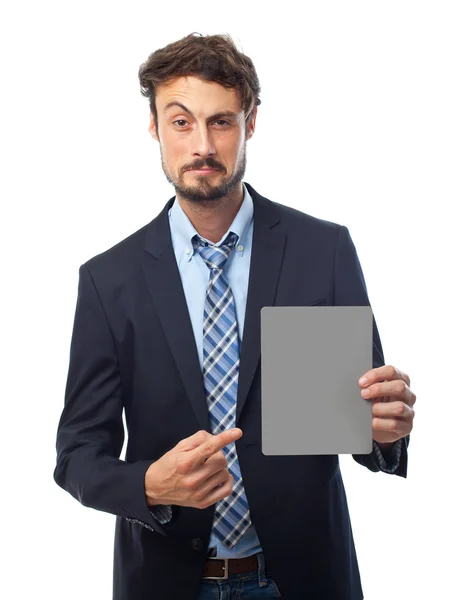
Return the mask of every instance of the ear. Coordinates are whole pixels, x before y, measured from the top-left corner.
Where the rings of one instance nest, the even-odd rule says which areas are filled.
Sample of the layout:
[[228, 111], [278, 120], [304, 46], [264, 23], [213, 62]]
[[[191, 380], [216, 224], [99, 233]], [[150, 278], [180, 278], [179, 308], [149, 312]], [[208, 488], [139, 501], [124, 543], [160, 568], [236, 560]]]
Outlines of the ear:
[[152, 113], [150, 110], [150, 119], [148, 129], [149, 132], [152, 137], [159, 142], [159, 138], [158, 134], [156, 130], [156, 126], [154, 118]]
[[256, 119], [258, 107], [255, 107], [252, 112], [252, 116], [250, 116], [249, 121], [247, 127], [246, 140], [249, 140], [253, 135], [255, 130], [256, 124]]

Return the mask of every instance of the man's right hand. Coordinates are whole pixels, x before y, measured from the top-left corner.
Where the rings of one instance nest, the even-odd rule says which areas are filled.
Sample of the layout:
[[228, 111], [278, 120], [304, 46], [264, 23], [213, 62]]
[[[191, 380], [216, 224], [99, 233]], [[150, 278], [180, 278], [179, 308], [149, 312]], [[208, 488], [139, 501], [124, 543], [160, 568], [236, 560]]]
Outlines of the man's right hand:
[[182, 440], [171, 450], [166, 453], [158, 460], [150, 465], [145, 475], [145, 489], [148, 506], [159, 504], [184, 506], [204, 509], [231, 494], [234, 481], [233, 476], [227, 471], [227, 461], [223, 452], [223, 448], [241, 437], [242, 432], [238, 427], [215, 435], [211, 434], [204, 430], [200, 430], [190, 437]]

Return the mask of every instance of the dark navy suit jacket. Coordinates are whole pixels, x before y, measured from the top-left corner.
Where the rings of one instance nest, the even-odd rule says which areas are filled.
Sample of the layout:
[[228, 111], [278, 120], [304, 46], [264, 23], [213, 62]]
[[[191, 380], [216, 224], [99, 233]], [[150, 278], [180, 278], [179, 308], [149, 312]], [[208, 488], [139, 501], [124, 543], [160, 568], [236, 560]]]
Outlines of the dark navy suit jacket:
[[[202, 509], [173, 506], [173, 521], [163, 526], [153, 517], [146, 503], [144, 481], [146, 469], [181, 440], [201, 429], [211, 432], [200, 364], [183, 289], [170, 237], [168, 211], [174, 200], [173, 196], [153, 221], [104, 253], [93, 258], [81, 266], [64, 407], [58, 427], [55, 481], [84, 505], [116, 515], [113, 599], [118, 600], [195, 600], [207, 551], [215, 506]], [[244, 432], [236, 445], [252, 518], [271, 573], [286, 600], [300, 600], [302, 590], [311, 597], [327, 600], [361, 600], [363, 595], [338, 455], [290, 456], [264, 456], [261, 451], [260, 309], [264, 306], [370, 305], [365, 282], [353, 242], [346, 227], [319, 219], [265, 198], [246, 183], [254, 202], [254, 231], [237, 400], [236, 423]], [[375, 317], [373, 333], [373, 367], [385, 364]], [[380, 471], [373, 454], [352, 456], [371, 471]], [[400, 464], [395, 474], [406, 478], [408, 437], [404, 438]], [[128, 440], [125, 460], [119, 459], [124, 442], [123, 409], [127, 418]]]

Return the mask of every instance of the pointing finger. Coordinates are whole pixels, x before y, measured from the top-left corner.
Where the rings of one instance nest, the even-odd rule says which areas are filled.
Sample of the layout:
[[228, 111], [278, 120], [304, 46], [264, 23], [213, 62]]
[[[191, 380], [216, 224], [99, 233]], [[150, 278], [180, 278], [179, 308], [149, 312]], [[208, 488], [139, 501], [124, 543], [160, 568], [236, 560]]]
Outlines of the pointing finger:
[[204, 463], [206, 459], [207, 459], [220, 450], [229, 444], [240, 438], [243, 432], [238, 428], [233, 428], [235, 429], [228, 430], [211, 437], [202, 444], [190, 452], [194, 462]]

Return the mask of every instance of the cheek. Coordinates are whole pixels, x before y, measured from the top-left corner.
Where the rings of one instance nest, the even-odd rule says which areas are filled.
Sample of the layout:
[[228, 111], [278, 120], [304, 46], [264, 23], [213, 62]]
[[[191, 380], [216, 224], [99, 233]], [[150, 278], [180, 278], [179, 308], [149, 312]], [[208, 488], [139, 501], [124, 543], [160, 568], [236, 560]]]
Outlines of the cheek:
[[184, 145], [177, 140], [175, 141], [164, 138], [162, 141], [161, 148], [164, 162], [169, 165], [173, 168], [181, 167], [186, 164], [187, 164], [188, 158]]
[[176, 154], [180, 152], [182, 148], [185, 150], [186, 143], [184, 139], [168, 128], [164, 128], [160, 133], [160, 142], [163, 149], [164, 154], [170, 156]]
[[217, 150], [218, 156], [222, 157], [222, 161], [224, 165], [228, 168], [228, 170], [237, 168], [242, 158], [244, 150], [240, 140], [229, 141], [223, 144], [217, 146]]

